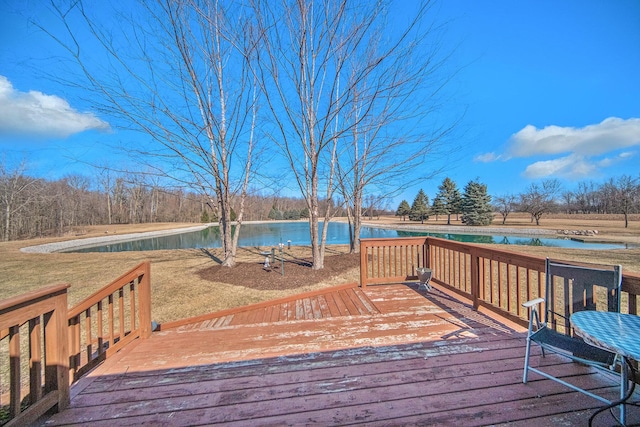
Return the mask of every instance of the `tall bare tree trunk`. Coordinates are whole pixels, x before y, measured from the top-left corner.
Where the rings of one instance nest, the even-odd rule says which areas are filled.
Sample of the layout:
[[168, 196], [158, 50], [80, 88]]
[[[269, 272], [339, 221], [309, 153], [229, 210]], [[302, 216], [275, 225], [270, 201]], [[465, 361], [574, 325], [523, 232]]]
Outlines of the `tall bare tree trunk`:
[[[128, 149], [153, 175], [168, 178], [179, 184], [200, 192], [217, 210], [223, 253], [223, 265], [230, 267], [236, 264], [232, 221], [233, 199], [251, 169], [253, 149], [249, 148], [245, 136], [254, 129], [248, 129], [259, 93], [252, 93], [253, 70], [251, 66], [259, 40], [253, 36], [252, 13], [244, 3], [216, 0], [162, 0], [155, 2], [113, 2], [100, 9], [100, 16], [94, 7], [85, 7], [82, 0], [67, 4], [52, 2], [51, 9], [62, 25], [36, 24], [62, 46], [77, 66], [72, 77], [64, 77], [92, 94], [96, 110], [125, 128], [136, 130], [148, 136], [149, 144]], [[137, 218], [140, 207], [132, 203], [130, 214]], [[107, 60], [98, 64], [93, 55], [102, 55]], [[100, 67], [109, 62], [108, 74]], [[117, 16], [119, 26], [111, 25]]]

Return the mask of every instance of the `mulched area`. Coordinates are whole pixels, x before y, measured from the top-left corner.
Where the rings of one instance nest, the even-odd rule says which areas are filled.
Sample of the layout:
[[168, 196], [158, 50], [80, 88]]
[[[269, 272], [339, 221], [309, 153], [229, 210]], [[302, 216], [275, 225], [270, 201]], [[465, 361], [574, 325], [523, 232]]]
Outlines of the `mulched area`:
[[205, 280], [230, 284], [261, 290], [272, 290], [295, 289], [305, 285], [318, 283], [340, 275], [358, 266], [360, 254], [343, 254], [331, 256], [325, 256], [324, 268], [320, 270], [313, 270], [311, 258], [295, 258], [285, 257], [284, 268], [284, 276], [282, 275], [281, 262], [277, 259], [270, 269], [264, 269], [264, 262], [239, 262], [233, 269], [216, 265], [199, 271], [198, 275]]

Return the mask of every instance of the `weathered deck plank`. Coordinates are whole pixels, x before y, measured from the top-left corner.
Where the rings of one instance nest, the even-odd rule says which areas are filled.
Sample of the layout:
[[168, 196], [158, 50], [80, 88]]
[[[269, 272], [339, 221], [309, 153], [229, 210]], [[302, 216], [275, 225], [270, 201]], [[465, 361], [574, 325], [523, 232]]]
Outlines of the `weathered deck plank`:
[[[562, 421], [567, 425], [583, 425], [600, 403], [554, 382], [532, 375], [528, 385], [521, 382], [525, 340], [522, 332], [499, 323], [437, 290], [427, 295], [407, 286], [397, 285], [331, 292], [308, 298], [306, 315], [304, 298], [263, 309], [262, 317], [257, 313], [235, 315], [253, 317], [257, 324], [235, 325], [216, 320], [205, 328], [201, 321], [195, 329], [186, 327], [155, 333], [151, 339], [139, 342], [82, 379], [69, 409], [52, 417], [46, 425], [216, 425], [479, 425], [554, 425]], [[612, 396], [616, 394], [615, 382], [599, 373], [556, 356], [543, 357], [534, 352], [533, 361], [587, 388]], [[294, 313], [300, 308], [304, 316], [284, 322], [286, 312]], [[607, 413], [597, 426], [611, 424], [612, 420]], [[640, 414], [631, 411], [632, 421], [639, 422]], [[346, 316], [338, 301], [350, 308]]]

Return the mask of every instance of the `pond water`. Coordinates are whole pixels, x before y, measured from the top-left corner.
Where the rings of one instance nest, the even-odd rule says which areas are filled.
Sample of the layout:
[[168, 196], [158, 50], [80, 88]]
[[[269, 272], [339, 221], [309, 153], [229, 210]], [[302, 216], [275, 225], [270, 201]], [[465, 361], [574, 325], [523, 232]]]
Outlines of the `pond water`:
[[[423, 232], [392, 230], [372, 227], [362, 227], [361, 238], [386, 238], [420, 236], [430, 236], [468, 243], [489, 243], [519, 245], [550, 246], [566, 248], [589, 249], [623, 249], [628, 246], [624, 244], [596, 243], [587, 243], [564, 238], [520, 236], [514, 235], [477, 235]], [[218, 227], [210, 227], [200, 231], [114, 243], [104, 245], [71, 250], [66, 252], [111, 252], [203, 248], [221, 247]], [[280, 223], [243, 224], [238, 246], [249, 247], [275, 247], [281, 242], [285, 244], [290, 240], [292, 245], [310, 245], [309, 226], [308, 222], [278, 222]], [[327, 244], [349, 244], [348, 225], [345, 223], [331, 222], [328, 227]]]

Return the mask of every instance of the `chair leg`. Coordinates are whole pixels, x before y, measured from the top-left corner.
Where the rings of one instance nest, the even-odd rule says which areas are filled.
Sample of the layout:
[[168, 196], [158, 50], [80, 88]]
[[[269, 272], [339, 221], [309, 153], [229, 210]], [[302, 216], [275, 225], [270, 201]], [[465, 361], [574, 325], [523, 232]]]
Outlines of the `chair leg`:
[[528, 329], [526, 343], [526, 351], [524, 365], [523, 379], [523, 383], [527, 384], [528, 375], [528, 371], [530, 355], [531, 341], [531, 336], [533, 332], [533, 322], [535, 317], [536, 322], [539, 327], [539, 322], [537, 314], [537, 311], [534, 306], [530, 312]]
[[526, 385], [528, 378], [528, 372], [530, 353], [531, 341], [529, 336], [527, 336], [526, 351], [524, 364], [523, 381]]

